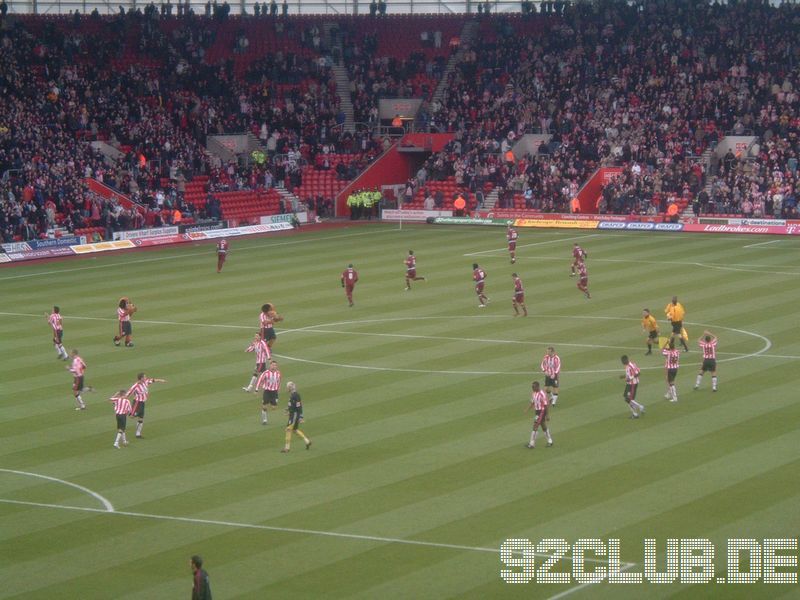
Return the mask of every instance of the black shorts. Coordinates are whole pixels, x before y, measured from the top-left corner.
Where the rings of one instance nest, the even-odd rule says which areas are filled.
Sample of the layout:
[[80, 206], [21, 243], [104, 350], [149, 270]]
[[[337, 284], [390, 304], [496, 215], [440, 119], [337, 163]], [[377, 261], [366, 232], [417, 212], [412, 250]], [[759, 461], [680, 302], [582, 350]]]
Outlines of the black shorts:
[[676, 368], [674, 369], [668, 369], [666, 370], [667, 374], [667, 380], [670, 384], [674, 383], [675, 380], [677, 375], [678, 369]]
[[659, 334], [658, 330], [653, 330], [648, 333], [648, 337], [649, 339], [654, 341], [658, 339], [658, 334]]
[[127, 416], [123, 414], [117, 414], [116, 417], [117, 429], [124, 432], [126, 428], [126, 426]]
[[269, 405], [273, 406], [277, 406], [278, 402], [278, 390], [263, 390], [262, 405], [265, 406]]
[[536, 415], [534, 421], [535, 426], [541, 425], [545, 420], [547, 416], [547, 409], [542, 410], [535, 410]]
[[559, 388], [559, 382], [558, 377], [552, 378], [545, 376], [545, 384], [544, 382], [545, 387]]
[[269, 341], [277, 338], [274, 330], [274, 328], [270, 327], [268, 328], [262, 328], [262, 336], [265, 341]]
[[134, 411], [131, 415], [140, 419], [143, 419], [145, 415], [145, 402], [136, 402]]
[[292, 428], [292, 430], [298, 430], [299, 426], [303, 419], [302, 414], [298, 413], [291, 413], [289, 417], [287, 424], [287, 428]]
[[73, 390], [76, 392], [81, 392], [84, 388], [84, 376], [77, 376], [79, 377], [74, 377], [73, 382]]
[[58, 344], [62, 344], [63, 342], [63, 330], [56, 330], [54, 333], [54, 343]]
[[703, 364], [702, 362], [701, 370], [703, 373], [708, 371], [711, 372], [716, 372], [716, 359], [703, 359]]
[[124, 321], [120, 322], [120, 329], [123, 335], [128, 336], [132, 335], [132, 325], [130, 321]]
[[672, 333], [680, 335], [683, 327], [683, 322], [681, 321], [673, 321], [672, 323], [671, 321], [672, 329]]
[[266, 363], [257, 363], [254, 372], [257, 375], [262, 373], [266, 371], [267, 367]]
[[638, 384], [626, 384], [625, 389], [623, 395], [626, 401], [631, 401], [635, 400], [638, 387]]

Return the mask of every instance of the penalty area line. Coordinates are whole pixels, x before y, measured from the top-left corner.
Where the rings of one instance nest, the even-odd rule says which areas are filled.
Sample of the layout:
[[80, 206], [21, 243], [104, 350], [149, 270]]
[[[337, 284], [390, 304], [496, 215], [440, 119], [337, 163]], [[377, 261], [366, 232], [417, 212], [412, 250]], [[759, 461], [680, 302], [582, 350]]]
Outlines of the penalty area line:
[[[116, 510], [112, 511], [96, 508], [6, 499], [0, 497], [0, 503], [4, 504], [99, 514], [122, 516], [135, 518], [215, 526], [239, 529], [248, 529], [268, 531], [282, 533], [291, 533], [314, 536], [377, 542], [383, 543], [438, 548], [454, 550], [500, 554], [499, 548], [494, 548], [399, 538], [310, 529], [264, 525], [231, 521], [146, 513], [131, 511]], [[604, 560], [585, 557], [585, 562], [607, 564]], [[550, 554], [535, 552], [534, 556], [542, 558], [551, 558]], [[634, 563], [623, 563], [623, 568], [630, 568], [637, 565]], [[572, 562], [573, 557], [562, 557], [561, 560]]]

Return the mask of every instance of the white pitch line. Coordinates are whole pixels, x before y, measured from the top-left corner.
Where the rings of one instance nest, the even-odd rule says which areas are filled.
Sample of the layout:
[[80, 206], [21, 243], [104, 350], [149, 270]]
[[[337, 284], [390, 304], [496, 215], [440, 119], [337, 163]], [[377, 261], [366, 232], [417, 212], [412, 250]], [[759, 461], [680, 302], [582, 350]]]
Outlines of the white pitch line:
[[[197, 256], [214, 256], [207, 251], [203, 252], [182, 253], [178, 256], [156, 257], [105, 264], [64, 269], [16, 275], [5, 277], [0, 277], [0, 281], [17, 279], [79, 271], [118, 267], [136, 264], [178, 259]], [[344, 238], [396, 231], [391, 229], [381, 229], [380, 232], [374, 231], [338, 235], [309, 239], [295, 240], [255, 245], [237, 249], [237, 252], [244, 252], [282, 246]], [[97, 258], [95, 255], [90, 258]]]
[[777, 240], [773, 240], [762, 242], [741, 246], [744, 248], [753, 248], [771, 244], [782, 241], [784, 241], [780, 239], [775, 239]]
[[[97, 499], [100, 503], [104, 505], [105, 510], [99, 512], [108, 512], [113, 513], [115, 510], [111, 502], [103, 496], [81, 485], [53, 477], [35, 473], [2, 468], [0, 468], [0, 472], [3, 472], [32, 477], [46, 480], [62, 484], [79, 490]], [[100, 509], [92, 509], [96, 510]]]
[[[517, 249], [522, 248], [563, 242], [599, 236], [600, 234], [588, 234], [584, 235], [564, 238], [526, 244], [517, 245]], [[462, 254], [466, 257], [492, 253], [507, 250], [507, 246], [503, 248], [481, 251], [472, 253]]]
[[[558, 600], [565, 597], [577, 592], [589, 586], [597, 584], [601, 582], [586, 582], [554, 595], [548, 598], [547, 600]], [[634, 563], [623, 563], [620, 568], [620, 571], [625, 571], [637, 565]]]
[[[499, 554], [499, 548], [493, 548], [389, 537], [310, 529], [253, 524], [240, 522], [156, 514], [115, 510], [110, 511], [94, 508], [6, 499], [0, 498], [0, 503], [7, 504], [102, 514], [111, 514], [119, 516], [217, 526], [244, 529], [251, 529], [285, 533], [293, 533], [317, 536], [417, 546]], [[602, 564], [607, 564], [604, 560], [585, 557], [586, 562]], [[543, 553], [533, 553], [538, 557], [549, 559], [551, 555]], [[624, 563], [626, 569], [637, 565], [634, 563]], [[561, 557], [566, 561], [574, 561], [572, 557]]]

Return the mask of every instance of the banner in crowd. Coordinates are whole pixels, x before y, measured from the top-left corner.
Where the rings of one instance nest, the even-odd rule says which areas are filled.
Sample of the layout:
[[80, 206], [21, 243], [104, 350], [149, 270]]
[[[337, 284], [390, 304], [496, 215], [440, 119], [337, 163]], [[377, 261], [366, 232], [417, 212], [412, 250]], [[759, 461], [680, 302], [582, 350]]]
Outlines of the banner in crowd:
[[201, 221], [197, 222], [192, 225], [183, 225], [179, 226], [180, 233], [192, 233], [202, 231], [214, 230], [227, 228], [228, 226], [226, 221], [218, 221], [211, 220], [207, 221]]
[[15, 262], [47, 258], [51, 258], [65, 256], [70, 256], [75, 255], [71, 247], [60, 247], [36, 249], [32, 249], [27, 251], [17, 252], [9, 252], [7, 255], [8, 261]]
[[773, 225], [757, 225], [735, 224], [695, 224], [689, 223], [684, 225], [683, 231], [694, 232], [713, 233], [752, 234], [787, 235], [800, 235], [800, 225], [785, 225], [781, 226]]
[[281, 222], [277, 223], [271, 223], [256, 225], [245, 226], [193, 233], [188, 236], [193, 240], [212, 239], [273, 232], [293, 229], [292, 225], [287, 222]]
[[260, 219], [260, 224], [283, 223], [291, 223], [292, 219], [295, 215], [300, 223], [308, 223], [308, 215], [307, 211], [301, 211], [294, 213], [290, 213], [261, 216]]
[[168, 227], [145, 229], [125, 231], [118, 232], [114, 232], [113, 237], [114, 240], [131, 240], [139, 238], [156, 237], [168, 235], [175, 235], [179, 234], [179, 227], [175, 226]]
[[493, 219], [470, 217], [437, 217], [427, 219], [427, 223], [438, 224], [452, 224], [473, 225], [506, 226], [514, 222], [513, 220], [505, 219]]
[[108, 251], [132, 248], [136, 247], [131, 240], [115, 240], [111, 241], [76, 245], [70, 247], [75, 254], [84, 254]]
[[622, 230], [649, 231], [681, 231], [684, 227], [682, 223], [665, 223], [661, 222], [657, 223], [649, 222], [628, 222], [606, 221], [600, 221], [597, 228], [604, 230]]
[[571, 220], [541, 219], [536, 218], [532, 219], [518, 219], [514, 220], [515, 227], [530, 228], [554, 228], [577, 229], [597, 229], [598, 223], [597, 219], [591, 220]]
[[404, 221], [425, 222], [428, 218], [447, 217], [452, 217], [452, 211], [422, 210], [402, 209], [404, 210], [392, 209], [384, 209], [381, 214], [382, 220], [395, 222], [396, 221]]
[[624, 215], [602, 214], [578, 213], [535, 213], [527, 210], [505, 209], [498, 209], [491, 211], [481, 211], [477, 214], [483, 218], [502, 218], [519, 219], [542, 220], [590, 220], [616, 221], [623, 222], [630, 221], [653, 222], [659, 222], [663, 220], [662, 216], [640, 215]]

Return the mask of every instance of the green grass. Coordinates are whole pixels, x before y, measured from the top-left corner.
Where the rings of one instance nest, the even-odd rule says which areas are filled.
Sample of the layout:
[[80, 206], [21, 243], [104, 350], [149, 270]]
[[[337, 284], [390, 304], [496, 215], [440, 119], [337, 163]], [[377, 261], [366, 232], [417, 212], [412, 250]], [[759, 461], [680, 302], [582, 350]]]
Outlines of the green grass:
[[[0, 598], [188, 598], [190, 554], [204, 555], [216, 598], [547, 598], [569, 591], [572, 598], [712, 597], [755, 598], [800, 597], [798, 585], [505, 585], [496, 548], [507, 538], [620, 538], [622, 561], [642, 571], [644, 538], [707, 538], [717, 544], [717, 575], [726, 575], [724, 540], [735, 537], [796, 537], [800, 528], [800, 404], [798, 400], [800, 239], [747, 248], [769, 237], [522, 230], [517, 265], [509, 265], [502, 229], [372, 225], [234, 241], [225, 271], [216, 275], [213, 246], [206, 244], [1, 269], [0, 274], [0, 470], [0, 482]], [[258, 397], [240, 391], [249, 379], [254, 356], [243, 352], [257, 327], [258, 307], [270, 300], [284, 316], [275, 348], [285, 381], [295, 380], [306, 404], [306, 431], [315, 441], [309, 453], [294, 439], [292, 454], [282, 455], [283, 415], [274, 411], [269, 427], [260, 426]], [[648, 306], [665, 326], [662, 309], [674, 293], [685, 304], [692, 351], [682, 359], [677, 405], [664, 401], [663, 357], [646, 356], [638, 318]], [[525, 451], [531, 416], [523, 414], [544, 348], [552, 343], [564, 362], [560, 400], [551, 417], [555, 447]], [[114, 451], [114, 415], [105, 398], [132, 383], [140, 370], [169, 381], [152, 387], [143, 439]], [[44, 314], [55, 303], [63, 309], [67, 348], [79, 348], [88, 365], [87, 381], [98, 389], [85, 412], [73, 412], [69, 375], [55, 359]], [[708, 375], [700, 391], [691, 391], [699, 359], [695, 340], [707, 326], [720, 336], [720, 391], [712, 395]], [[629, 353], [643, 369], [639, 399], [648, 407], [646, 417], [633, 422], [621, 397], [619, 355]], [[116, 300], [126, 294], [138, 303], [133, 349], [113, 347]], [[568, 276], [572, 242], [577, 239], [588, 251], [592, 300], [584, 299]], [[529, 318], [511, 318], [512, 269], [526, 284]], [[480, 311], [470, 282], [472, 261], [486, 268], [490, 306]], [[355, 307], [348, 309], [338, 276], [349, 261], [360, 271]], [[410, 247], [417, 253], [419, 273], [430, 278], [404, 293], [403, 260]], [[86, 491], [35, 474], [82, 486], [114, 503], [114, 515]], [[555, 570], [570, 570], [568, 559]]]

